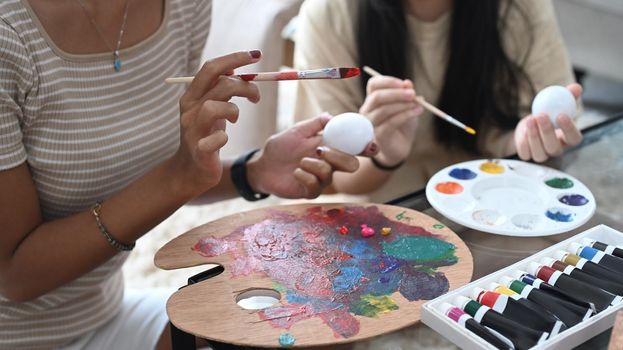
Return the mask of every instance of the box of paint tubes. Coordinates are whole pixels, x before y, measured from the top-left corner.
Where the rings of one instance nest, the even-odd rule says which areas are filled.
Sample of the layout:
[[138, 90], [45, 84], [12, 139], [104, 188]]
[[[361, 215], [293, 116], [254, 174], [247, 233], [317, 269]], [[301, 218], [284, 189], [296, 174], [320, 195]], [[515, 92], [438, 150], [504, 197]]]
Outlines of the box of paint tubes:
[[598, 334], [613, 326], [616, 312], [623, 308], [623, 247], [623, 233], [603, 225], [599, 225], [531, 256], [515, 264], [486, 276], [441, 296], [423, 305], [422, 310], [422, 321], [463, 349], [569, 349], [581, 344]]

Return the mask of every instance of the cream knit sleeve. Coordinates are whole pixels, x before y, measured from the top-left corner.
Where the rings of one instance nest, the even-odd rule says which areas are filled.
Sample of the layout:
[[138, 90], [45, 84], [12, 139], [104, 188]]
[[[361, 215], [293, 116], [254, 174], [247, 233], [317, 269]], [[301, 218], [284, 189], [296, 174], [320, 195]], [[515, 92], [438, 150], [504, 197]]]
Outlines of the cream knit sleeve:
[[[357, 63], [354, 30], [355, 15], [350, 9], [349, 0], [307, 0], [303, 5], [299, 14], [299, 25], [296, 36], [294, 63], [296, 69], [309, 69], [329, 67], [356, 67]], [[360, 87], [360, 77], [340, 80], [312, 80], [299, 82], [296, 101], [295, 118], [298, 121], [312, 117], [326, 111], [334, 115], [345, 112], [357, 112], [363, 101], [363, 93]]]
[[17, 166], [26, 160], [26, 154], [22, 139], [22, 129], [24, 122], [25, 101], [33, 84], [33, 65], [28, 52], [20, 38], [14, 30], [4, 22], [0, 20], [0, 170], [6, 170]]

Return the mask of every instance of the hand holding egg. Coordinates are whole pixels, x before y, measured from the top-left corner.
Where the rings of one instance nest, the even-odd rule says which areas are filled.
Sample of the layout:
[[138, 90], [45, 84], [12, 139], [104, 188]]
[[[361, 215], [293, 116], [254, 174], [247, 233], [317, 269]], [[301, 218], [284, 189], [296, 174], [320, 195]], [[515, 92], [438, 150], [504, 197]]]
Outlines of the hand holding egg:
[[356, 155], [362, 153], [366, 147], [374, 138], [374, 129], [372, 123], [363, 115], [356, 113], [343, 113], [332, 118], [325, 127], [323, 133], [323, 141], [325, 145], [336, 150], [352, 155]]
[[533, 100], [532, 107], [532, 115], [543, 113], [547, 114], [554, 127], [559, 128], [559, 126], [556, 120], [558, 116], [562, 114], [567, 115], [570, 119], [574, 118], [577, 112], [575, 97], [573, 95], [568, 89], [562, 86], [549, 86], [540, 91]]

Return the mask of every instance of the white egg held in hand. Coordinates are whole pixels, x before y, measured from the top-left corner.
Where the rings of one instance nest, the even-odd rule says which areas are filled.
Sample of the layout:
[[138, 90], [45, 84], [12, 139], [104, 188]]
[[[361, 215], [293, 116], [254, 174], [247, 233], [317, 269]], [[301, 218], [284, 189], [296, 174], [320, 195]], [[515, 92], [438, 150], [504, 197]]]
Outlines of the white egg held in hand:
[[564, 114], [573, 119], [577, 113], [576, 102], [574, 96], [567, 88], [560, 86], [549, 86], [539, 92], [534, 99], [532, 105], [532, 115], [543, 113], [547, 114], [549, 118], [555, 127], [559, 127], [555, 119], [561, 114]]
[[352, 155], [360, 154], [374, 138], [374, 132], [372, 123], [363, 115], [356, 113], [343, 113], [332, 118], [325, 127], [323, 133], [323, 141], [326, 146]]

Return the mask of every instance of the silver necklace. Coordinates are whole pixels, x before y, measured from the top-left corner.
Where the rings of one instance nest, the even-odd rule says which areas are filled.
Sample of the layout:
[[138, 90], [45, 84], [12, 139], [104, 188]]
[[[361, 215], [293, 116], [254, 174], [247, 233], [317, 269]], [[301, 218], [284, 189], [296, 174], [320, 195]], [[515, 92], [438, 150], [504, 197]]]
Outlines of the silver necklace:
[[123, 19], [118, 37], [116, 46], [114, 50], [110, 47], [104, 36], [100, 30], [94, 19], [90, 16], [83, 3], [83, 0], [77, 0], [85, 15], [90, 21], [103, 42], [110, 51], [113, 51], [113, 66], [115, 71], [118, 72], [121, 70], [122, 64], [119, 54], [119, 51], [125, 28], [127, 17], [130, 0], [126, 0], [124, 14]]

